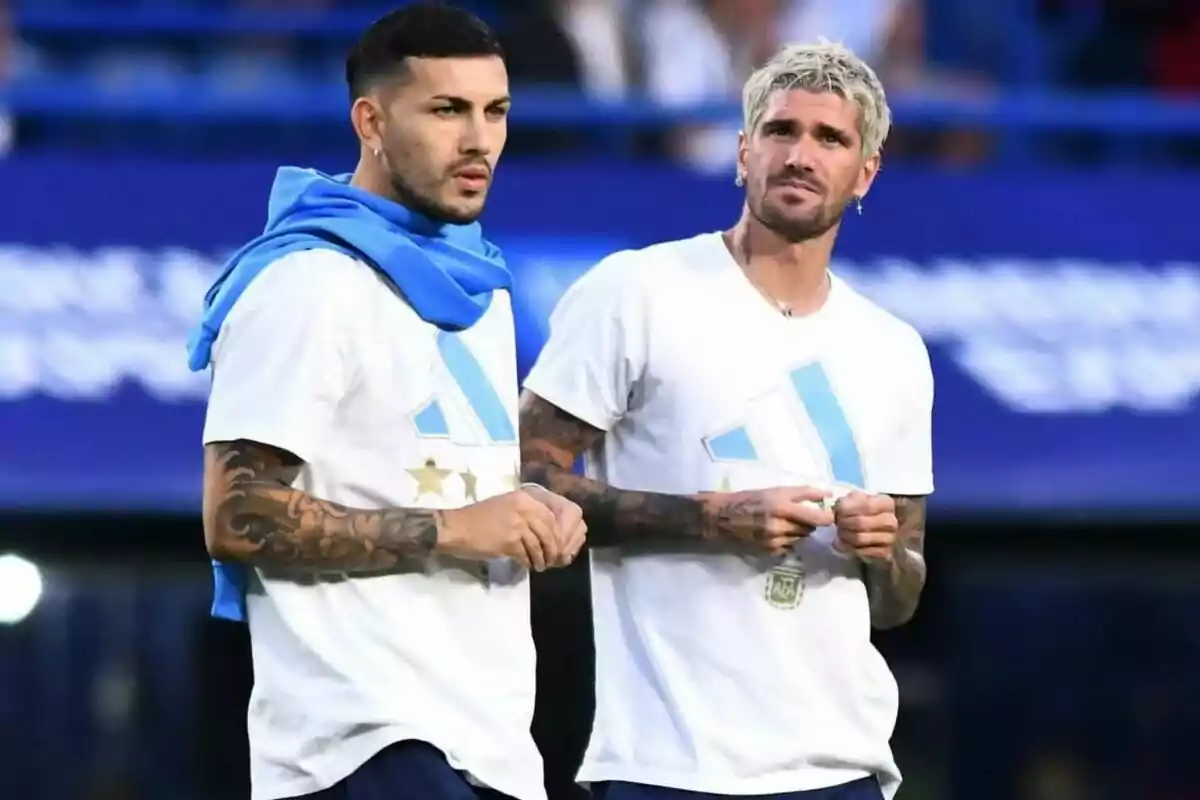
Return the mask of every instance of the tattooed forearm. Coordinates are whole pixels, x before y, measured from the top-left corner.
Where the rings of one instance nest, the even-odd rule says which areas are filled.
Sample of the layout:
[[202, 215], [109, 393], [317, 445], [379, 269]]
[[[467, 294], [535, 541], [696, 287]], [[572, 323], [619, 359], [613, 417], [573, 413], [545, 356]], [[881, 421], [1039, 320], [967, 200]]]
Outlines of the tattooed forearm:
[[604, 436], [604, 432], [576, 418], [530, 392], [524, 392], [521, 397], [520, 428], [523, 479], [540, 484], [578, 504], [583, 510], [588, 527], [588, 540], [594, 546], [607, 546], [638, 542], [669, 541], [693, 541], [716, 537], [717, 526], [710, 520], [714, 515], [701, 497], [621, 490], [572, 473], [572, 467], [577, 456], [593, 447]]
[[317, 499], [290, 486], [302, 464], [291, 453], [243, 440], [211, 444], [206, 447], [204, 504], [204, 527], [209, 549], [214, 557], [269, 569], [356, 573], [382, 571], [430, 555], [437, 542], [440, 512], [423, 509], [360, 510]]
[[909, 621], [915, 613], [926, 580], [925, 543], [926, 502], [925, 497], [894, 496], [897, 518], [899, 526], [891, 562], [886, 564], [872, 564], [866, 568], [866, 579], [869, 592], [872, 624], [881, 629], [897, 627]]

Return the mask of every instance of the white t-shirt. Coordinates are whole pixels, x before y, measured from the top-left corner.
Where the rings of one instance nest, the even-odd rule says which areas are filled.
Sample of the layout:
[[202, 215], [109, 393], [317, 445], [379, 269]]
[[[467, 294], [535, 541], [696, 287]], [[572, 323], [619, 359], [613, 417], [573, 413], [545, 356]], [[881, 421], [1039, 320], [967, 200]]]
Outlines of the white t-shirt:
[[[287, 255], [257, 277], [234, 306], [217, 338], [204, 442], [249, 439], [289, 450], [307, 462], [294, 486], [318, 498], [366, 509], [397, 507], [451, 508], [510, 491], [520, 482], [516, 421], [517, 384], [513, 320], [509, 294], [498, 291], [484, 317], [465, 333], [448, 335], [420, 319], [394, 288], [369, 266], [330, 250], [314, 250]], [[542, 761], [530, 734], [535, 688], [535, 654], [531, 631], [527, 572], [508, 559], [484, 565], [434, 559], [424, 572], [352, 578], [328, 577], [297, 580], [254, 572], [247, 601], [255, 677], [248, 718], [254, 800], [271, 800], [316, 792], [337, 783], [390, 743], [413, 739], [432, 743], [472, 779], [521, 800], [544, 799]]]
[[[716, 233], [610, 256], [569, 289], [552, 316], [549, 340], [525, 385], [531, 392], [608, 433], [587, 460], [589, 475], [619, 488], [678, 494], [801, 484], [855, 484], [873, 492], [924, 496], [932, 491], [930, 427], [933, 387], [927, 351], [915, 330], [876, 306], [836, 277], [823, 309], [805, 318], [785, 318], [752, 287]], [[824, 788], [876, 773], [890, 798], [901, 779], [889, 747], [898, 707], [896, 682], [870, 640], [869, 603], [859, 563], [832, 550], [833, 529], [819, 529], [786, 560], [692, 549], [606, 548], [591, 551], [596, 655], [596, 714], [592, 736], [579, 776], [581, 782], [616, 780], [721, 794], [752, 795]]]

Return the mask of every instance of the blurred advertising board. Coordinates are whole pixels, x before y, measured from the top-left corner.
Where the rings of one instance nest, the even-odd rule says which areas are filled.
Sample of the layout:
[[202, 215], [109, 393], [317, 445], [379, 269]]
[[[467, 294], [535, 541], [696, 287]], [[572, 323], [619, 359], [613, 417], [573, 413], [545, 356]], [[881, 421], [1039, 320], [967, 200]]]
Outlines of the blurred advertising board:
[[[1193, 217], [1198, 177], [1184, 174], [1027, 172], [945, 173], [898, 169], [884, 171], [861, 216], [851, 215], [844, 225], [836, 270], [868, 295], [921, 330], [930, 346], [937, 384], [935, 447], [938, 508], [957, 513], [1107, 511], [1173, 515], [1200, 511], [1200, 226]], [[206, 288], [224, 256], [262, 226], [272, 164], [189, 164], [30, 157], [0, 163], [0, 508], [192, 511], [199, 507], [202, 417], [207, 378], [187, 371], [183, 346]], [[549, 311], [565, 287], [598, 259], [614, 250], [726, 227], [738, 211], [739, 195], [731, 180], [697, 176], [670, 168], [584, 162], [541, 166], [502, 164], [485, 221], [489, 237], [504, 246], [516, 276], [522, 370], [527, 369], [543, 340]]]

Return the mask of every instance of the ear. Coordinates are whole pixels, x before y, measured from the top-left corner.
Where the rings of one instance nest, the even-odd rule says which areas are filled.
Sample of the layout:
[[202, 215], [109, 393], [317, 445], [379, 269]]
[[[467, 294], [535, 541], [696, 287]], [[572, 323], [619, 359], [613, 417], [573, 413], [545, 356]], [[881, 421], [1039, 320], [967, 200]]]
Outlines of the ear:
[[360, 141], [367, 150], [376, 151], [382, 147], [382, 128], [384, 113], [377, 99], [369, 95], [356, 99], [352, 105], [350, 113], [352, 125]]
[[869, 192], [878, 173], [881, 165], [881, 158], [879, 153], [864, 160], [860, 168], [858, 178], [856, 182], [854, 193], [860, 200], [866, 197]]
[[748, 157], [748, 137], [744, 131], [739, 131], [738, 135], [737, 156], [736, 177], [739, 182], [739, 186], [744, 181], [748, 171], [747, 163]]

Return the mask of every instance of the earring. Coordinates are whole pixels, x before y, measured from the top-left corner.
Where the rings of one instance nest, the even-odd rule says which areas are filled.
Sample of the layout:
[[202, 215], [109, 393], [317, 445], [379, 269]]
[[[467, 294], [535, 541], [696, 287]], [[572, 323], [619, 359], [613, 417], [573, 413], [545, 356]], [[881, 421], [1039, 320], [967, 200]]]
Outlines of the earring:
[[855, 199], [856, 206], [856, 210], [859, 215], [863, 215], [863, 209], [862, 198], [856, 196]]
[[745, 181], [744, 175], [739, 171], [735, 177], [735, 186], [741, 187], [744, 185]]
[[380, 157], [381, 151], [379, 147], [378, 146], [373, 149], [373, 156], [377, 159]]

